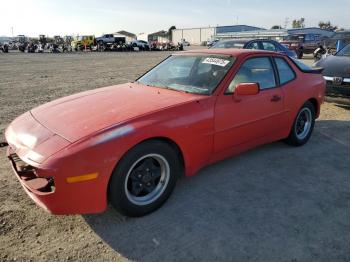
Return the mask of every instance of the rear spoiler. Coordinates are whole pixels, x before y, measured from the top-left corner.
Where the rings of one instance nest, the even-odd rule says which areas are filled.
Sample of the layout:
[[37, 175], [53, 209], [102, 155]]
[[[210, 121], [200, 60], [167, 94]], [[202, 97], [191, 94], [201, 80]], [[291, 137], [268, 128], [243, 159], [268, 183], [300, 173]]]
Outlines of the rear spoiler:
[[312, 68], [309, 70], [300, 70], [305, 73], [318, 74], [322, 74], [322, 73], [324, 69], [325, 68], [318, 67], [316, 68]]
[[[297, 60], [290, 57], [288, 57], [291, 62], [292, 60], [292, 62], [298, 69], [304, 73], [317, 74], [322, 74], [322, 73], [324, 69], [325, 68], [317, 67], [313, 67], [313, 68], [308, 66], [304, 67], [302, 67], [298, 64]], [[302, 62], [301, 64], [303, 64]]]

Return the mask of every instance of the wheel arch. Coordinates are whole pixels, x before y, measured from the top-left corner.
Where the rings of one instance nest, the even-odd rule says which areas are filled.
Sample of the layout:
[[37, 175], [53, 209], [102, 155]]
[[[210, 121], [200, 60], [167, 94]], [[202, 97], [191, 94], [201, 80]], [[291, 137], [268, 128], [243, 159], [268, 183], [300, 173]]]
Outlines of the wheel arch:
[[183, 152], [179, 145], [172, 139], [171, 139], [167, 137], [160, 136], [156, 137], [151, 137], [140, 141], [131, 147], [122, 155], [121, 156], [115, 165], [111, 174], [108, 180], [106, 193], [107, 191], [107, 202], [109, 202], [109, 197], [110, 193], [109, 190], [109, 186], [113, 173], [116, 169], [119, 164], [122, 160], [128, 153], [129, 151], [138, 146], [144, 143], [149, 142], [156, 141], [160, 141], [169, 145], [173, 148], [177, 155], [178, 155], [181, 166], [181, 176], [185, 176], [185, 169], [186, 169], [185, 165], [185, 161]]
[[153, 141], [160, 141], [169, 145], [172, 147], [178, 156], [182, 167], [182, 169], [186, 168], [185, 167], [185, 163], [183, 151], [181, 148], [174, 140], [167, 137], [163, 137], [159, 136], [161, 137], [154, 137], [145, 139], [140, 142], [133, 147], [135, 147], [143, 143]]
[[320, 106], [318, 101], [316, 101], [318, 100], [314, 98], [310, 98], [308, 101], [312, 103], [315, 109], [315, 117], [318, 118], [320, 114]]
[[168, 137], [160, 136], [156, 136], [158, 137], [153, 137], [147, 138], [137, 142], [137, 143], [132, 146], [126, 151], [122, 154], [117, 162], [114, 167], [113, 172], [121, 161], [127, 155], [129, 151], [142, 144], [148, 142], [156, 141], [159, 142], [159, 141], [167, 144], [171, 146], [174, 150], [178, 156], [182, 168], [182, 172], [185, 173], [185, 160], [184, 153], [180, 146], [172, 139]]

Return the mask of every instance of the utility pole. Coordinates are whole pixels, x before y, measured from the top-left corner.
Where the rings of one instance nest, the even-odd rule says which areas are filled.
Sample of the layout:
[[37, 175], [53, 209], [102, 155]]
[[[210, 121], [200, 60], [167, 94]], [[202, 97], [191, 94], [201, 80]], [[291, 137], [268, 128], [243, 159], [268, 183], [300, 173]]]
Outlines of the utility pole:
[[14, 37], [14, 35], [13, 26], [11, 27], [12, 37]]
[[286, 30], [289, 24], [289, 17], [287, 17], [286, 16], [285, 21], [284, 27]]
[[234, 20], [234, 24], [237, 25], [238, 25], [239, 18], [238, 14], [237, 16], [235, 15], [233, 15]]

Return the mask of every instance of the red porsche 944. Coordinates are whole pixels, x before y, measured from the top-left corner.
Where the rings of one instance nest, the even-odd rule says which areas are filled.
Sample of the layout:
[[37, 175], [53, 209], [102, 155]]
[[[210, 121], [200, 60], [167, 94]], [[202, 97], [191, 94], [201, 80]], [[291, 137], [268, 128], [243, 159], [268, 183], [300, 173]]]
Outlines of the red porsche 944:
[[12, 122], [6, 130], [5, 135], [8, 145], [8, 157], [18, 178], [26, 192], [38, 205], [55, 214], [76, 214], [104, 212], [109, 201], [120, 212], [129, 216], [141, 216], [156, 210], [167, 200], [174, 188], [178, 177], [182, 175], [191, 176], [204, 166], [234, 155], [259, 145], [283, 139], [292, 146], [300, 146], [306, 143], [312, 134], [315, 120], [320, 115], [320, 106], [324, 100], [325, 82], [319, 70], [312, 69], [297, 61], [278, 53], [248, 50], [211, 50], [187, 51], [172, 55], [134, 82], [89, 91], [56, 100], [38, 107], [20, 116]]

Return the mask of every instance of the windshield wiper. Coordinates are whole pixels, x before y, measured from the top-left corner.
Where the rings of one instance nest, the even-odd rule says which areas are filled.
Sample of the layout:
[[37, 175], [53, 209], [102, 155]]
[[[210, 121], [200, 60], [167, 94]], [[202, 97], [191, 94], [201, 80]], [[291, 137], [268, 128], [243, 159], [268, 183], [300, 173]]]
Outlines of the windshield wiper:
[[[152, 87], [166, 89], [175, 91], [190, 94], [188, 93], [197, 94], [205, 94], [207, 93], [205, 92], [209, 90], [203, 90], [202, 88], [193, 87], [191, 86], [187, 86], [183, 88], [178, 87], [178, 88], [167, 86], [156, 85], [148, 84], [143, 84], [149, 87]], [[190, 89], [191, 90], [186, 90], [186, 89]], [[142, 84], [141, 82], [140, 84]]]
[[178, 89], [170, 87], [166, 86], [168, 87], [162, 87], [162, 88], [176, 91], [186, 93], [191, 93], [189, 91], [181, 89]]
[[[183, 88], [179, 87], [179, 89], [184, 91], [185, 92], [189, 93], [202, 94], [206, 94], [206, 93], [208, 90], [200, 88], [193, 86], [186, 86]], [[185, 90], [188, 89], [190, 90]], [[177, 88], [176, 90], [178, 90]], [[185, 88], [187, 89], [184, 89]]]

